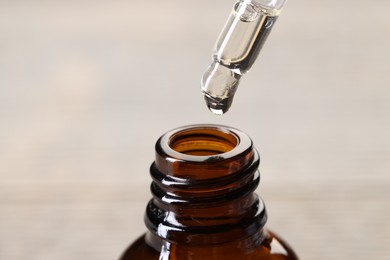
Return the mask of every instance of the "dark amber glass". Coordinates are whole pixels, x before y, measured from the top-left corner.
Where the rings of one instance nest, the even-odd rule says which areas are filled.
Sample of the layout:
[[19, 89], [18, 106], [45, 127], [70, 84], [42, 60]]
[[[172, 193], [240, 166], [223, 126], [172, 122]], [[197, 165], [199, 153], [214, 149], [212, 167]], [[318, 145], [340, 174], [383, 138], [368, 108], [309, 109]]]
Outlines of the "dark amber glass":
[[120, 260], [293, 260], [298, 259], [288, 245], [278, 237], [264, 228], [267, 217], [265, 206], [262, 201], [254, 192], [259, 183], [260, 177], [258, 169], [260, 158], [249, 137], [240, 131], [229, 127], [214, 125], [195, 125], [176, 129], [163, 135], [156, 143], [156, 158], [150, 169], [153, 180], [151, 187], [153, 197], [147, 206], [144, 220], [148, 231], [130, 246], [122, 256]]

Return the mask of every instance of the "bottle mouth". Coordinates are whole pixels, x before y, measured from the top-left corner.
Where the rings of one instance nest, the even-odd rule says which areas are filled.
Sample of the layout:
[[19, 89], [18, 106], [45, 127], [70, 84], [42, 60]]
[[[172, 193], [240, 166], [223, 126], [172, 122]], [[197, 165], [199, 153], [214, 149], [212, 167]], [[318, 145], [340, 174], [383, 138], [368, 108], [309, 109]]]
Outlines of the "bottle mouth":
[[242, 153], [246, 150], [252, 147], [252, 142], [248, 136], [242, 132], [236, 129], [222, 125], [204, 124], [200, 124], [198, 125], [191, 125], [175, 129], [162, 136], [158, 143], [164, 154], [173, 159], [196, 162], [203, 162], [213, 160], [217, 160], [230, 158]]
[[168, 143], [169, 147], [175, 151], [186, 155], [197, 156], [211, 156], [218, 155], [232, 151], [238, 145], [240, 141], [238, 136], [231, 132], [227, 132], [220, 128], [208, 128], [204, 127], [200, 128], [194, 128], [184, 129], [172, 135]]
[[163, 135], [156, 143], [156, 158], [155, 163], [160, 172], [164, 174], [189, 179], [210, 179], [228, 175], [233, 173], [251, 163], [254, 155], [252, 143], [251, 139], [244, 133], [236, 129], [226, 126], [207, 124], [191, 125], [175, 129]]

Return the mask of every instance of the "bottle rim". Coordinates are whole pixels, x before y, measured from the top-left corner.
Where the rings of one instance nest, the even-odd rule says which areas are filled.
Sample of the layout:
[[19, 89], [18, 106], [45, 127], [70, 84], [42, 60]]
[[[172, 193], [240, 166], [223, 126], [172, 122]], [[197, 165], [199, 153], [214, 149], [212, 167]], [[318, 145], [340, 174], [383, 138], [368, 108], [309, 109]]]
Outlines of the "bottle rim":
[[[197, 125], [191, 125], [178, 128], [172, 130], [163, 135], [157, 143], [157, 145], [162, 149], [157, 149], [162, 151], [171, 159], [195, 163], [215, 162], [229, 159], [242, 154], [252, 148], [252, 141], [248, 135], [237, 129], [228, 126], [207, 124], [199, 124]], [[207, 151], [203, 150], [205, 146], [204, 146], [203, 142], [207, 142]], [[199, 151], [195, 151], [198, 147]], [[202, 155], [202, 153], [206, 153], [206, 155]], [[205, 141], [202, 139], [208, 139]]]

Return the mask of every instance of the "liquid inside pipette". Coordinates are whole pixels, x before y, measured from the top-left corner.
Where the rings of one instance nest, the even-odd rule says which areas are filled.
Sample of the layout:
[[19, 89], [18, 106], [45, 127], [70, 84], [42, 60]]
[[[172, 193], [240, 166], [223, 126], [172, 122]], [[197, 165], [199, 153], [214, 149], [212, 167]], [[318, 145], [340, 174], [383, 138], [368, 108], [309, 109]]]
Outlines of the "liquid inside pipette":
[[281, 10], [282, 9], [274, 9], [266, 8], [254, 1], [246, 0], [241, 0], [236, 3], [230, 16], [225, 26], [218, 39], [213, 52], [213, 61], [204, 74], [201, 81], [201, 89], [209, 109], [215, 114], [222, 115], [228, 111], [233, 101], [234, 95], [240, 82], [241, 77], [250, 69], [256, 59], [274, 24]]

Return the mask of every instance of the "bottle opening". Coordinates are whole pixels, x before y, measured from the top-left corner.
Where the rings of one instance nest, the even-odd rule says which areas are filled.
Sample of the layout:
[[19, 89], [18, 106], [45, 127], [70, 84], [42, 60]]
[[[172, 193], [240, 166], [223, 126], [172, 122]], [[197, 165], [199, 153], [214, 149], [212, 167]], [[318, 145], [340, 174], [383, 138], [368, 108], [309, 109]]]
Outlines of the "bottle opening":
[[192, 129], [186, 129], [176, 133], [171, 138], [169, 142], [170, 147], [177, 152], [188, 155], [197, 156], [211, 156], [221, 154], [228, 152], [232, 150], [237, 146], [239, 142], [239, 138], [231, 132], [227, 133], [217, 128], [194, 128]]
[[236, 173], [241, 169], [243, 169], [253, 162], [255, 154], [251, 139], [244, 133], [236, 129], [222, 125], [202, 124], [197, 124], [174, 129], [161, 136], [155, 145], [156, 153], [155, 165], [161, 174], [167, 175], [194, 181], [197, 180], [209, 180]]

